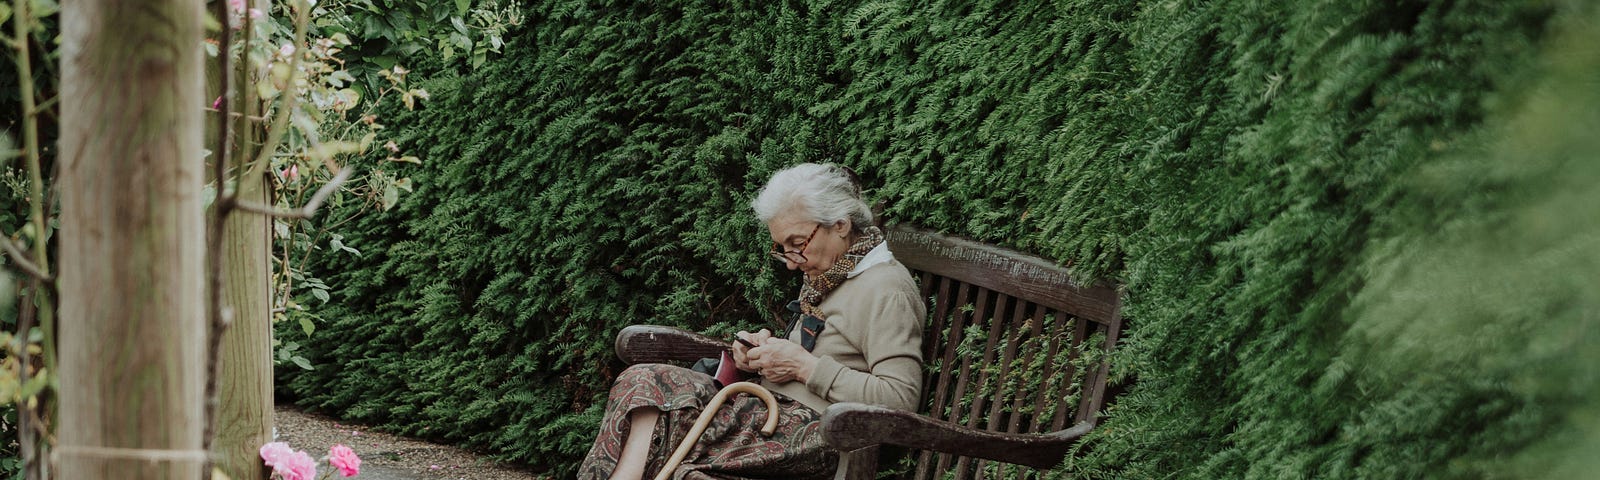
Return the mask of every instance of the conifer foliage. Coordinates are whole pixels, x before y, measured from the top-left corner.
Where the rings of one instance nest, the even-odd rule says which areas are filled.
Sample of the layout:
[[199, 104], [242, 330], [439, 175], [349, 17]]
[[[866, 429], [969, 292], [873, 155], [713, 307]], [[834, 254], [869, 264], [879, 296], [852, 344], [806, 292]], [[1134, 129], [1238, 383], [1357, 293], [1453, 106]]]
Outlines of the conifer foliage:
[[[1593, 278], [1595, 206], [1536, 187], [1598, 150], [1559, 119], [1577, 116], [1595, 126], [1593, 50], [1573, 46], [1597, 25], [1594, 8], [1577, 1], [1193, 1], [885, 2], [545, 2], [528, 5], [523, 27], [508, 33], [505, 55], [470, 71], [425, 64], [412, 74], [433, 97], [418, 110], [385, 112], [404, 149], [422, 153], [424, 164], [398, 166], [417, 186], [395, 209], [345, 225], [344, 241], [364, 253], [314, 267], [336, 289], [307, 353], [317, 369], [280, 371], [279, 390], [303, 405], [490, 450], [567, 475], [590, 446], [610, 380], [619, 368], [610, 345], [620, 327], [643, 322], [716, 332], [767, 327], [797, 280], [765, 259], [766, 232], [748, 214], [747, 201], [770, 172], [799, 161], [833, 161], [856, 167], [889, 218], [1028, 251], [1126, 285], [1129, 332], [1113, 363], [1126, 390], [1079, 453], [1047, 476], [1103, 478], [1387, 478], [1510, 475], [1545, 458], [1522, 453], [1549, 436], [1597, 442], [1568, 421], [1594, 411], [1595, 367], [1526, 371], [1565, 356], [1594, 360], [1597, 302]], [[1500, 274], [1527, 281], [1556, 276], [1539, 294], [1466, 280]], [[1575, 227], [1554, 228], [1525, 213], [1553, 205], [1574, 205]], [[1498, 251], [1517, 237], [1501, 233], [1492, 244], [1463, 241], [1514, 226], [1542, 235], [1536, 243]], [[1440, 285], [1491, 291], [1502, 303], [1470, 309]], [[1576, 106], [1518, 109], [1538, 95], [1570, 97]], [[1520, 154], [1548, 158], [1515, 169]]]

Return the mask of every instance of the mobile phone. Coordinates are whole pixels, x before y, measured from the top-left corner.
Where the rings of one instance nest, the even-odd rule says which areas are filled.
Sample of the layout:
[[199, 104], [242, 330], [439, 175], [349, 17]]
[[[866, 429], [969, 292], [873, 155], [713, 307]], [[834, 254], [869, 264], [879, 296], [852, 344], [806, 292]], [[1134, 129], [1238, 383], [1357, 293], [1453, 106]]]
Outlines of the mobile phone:
[[738, 335], [735, 335], [734, 340], [741, 344], [742, 344], [749, 348], [754, 348], [758, 346]]

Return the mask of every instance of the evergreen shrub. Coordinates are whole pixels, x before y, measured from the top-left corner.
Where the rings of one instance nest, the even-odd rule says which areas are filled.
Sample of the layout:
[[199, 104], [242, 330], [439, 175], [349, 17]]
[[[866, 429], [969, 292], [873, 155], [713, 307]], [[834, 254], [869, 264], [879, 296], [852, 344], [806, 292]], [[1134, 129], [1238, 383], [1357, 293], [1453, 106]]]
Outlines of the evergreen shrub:
[[1595, 152], [1596, 9], [1579, 1], [1194, 1], [888, 2], [546, 2], [529, 5], [526, 26], [509, 34], [505, 56], [473, 70], [423, 65], [413, 74], [433, 96], [418, 110], [383, 112], [405, 150], [422, 153], [423, 165], [388, 165], [417, 184], [393, 211], [370, 213], [341, 229], [363, 256], [318, 263], [315, 273], [335, 288], [307, 352], [317, 370], [280, 370], [278, 391], [301, 405], [489, 451], [569, 477], [594, 437], [610, 380], [620, 368], [610, 349], [623, 326], [653, 322], [719, 333], [770, 326], [798, 280], [765, 258], [766, 234], [745, 205], [769, 173], [799, 161], [836, 161], [857, 169], [889, 218], [1038, 254], [1126, 287], [1129, 330], [1113, 362], [1126, 391], [1078, 453], [1046, 477], [1331, 478], [1478, 477], [1585, 471], [1563, 445], [1596, 445], [1596, 280]]

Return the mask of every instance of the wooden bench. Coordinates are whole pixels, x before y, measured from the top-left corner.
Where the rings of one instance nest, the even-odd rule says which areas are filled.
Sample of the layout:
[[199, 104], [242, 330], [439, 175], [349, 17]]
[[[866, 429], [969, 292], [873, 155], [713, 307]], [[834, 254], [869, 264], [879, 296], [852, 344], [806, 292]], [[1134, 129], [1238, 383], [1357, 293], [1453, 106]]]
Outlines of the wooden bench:
[[[942, 478], [952, 470], [956, 479], [1019, 475], [996, 472], [1007, 463], [1042, 469], [1059, 465], [1076, 440], [1093, 428], [1107, 399], [1108, 355], [1119, 339], [1121, 324], [1119, 291], [1106, 285], [1081, 285], [1072, 281], [1067, 271], [1045, 260], [992, 246], [899, 226], [886, 230], [892, 252], [917, 277], [924, 296], [932, 301], [924, 340], [925, 384], [923, 407], [918, 414], [849, 402], [833, 404], [823, 417], [824, 438], [835, 448], [848, 454], [841, 466], [841, 478], [868, 479], [877, 477], [879, 444], [915, 448], [913, 479]], [[668, 327], [632, 325], [617, 335], [616, 353], [626, 363], [683, 362], [718, 355], [727, 342]]]

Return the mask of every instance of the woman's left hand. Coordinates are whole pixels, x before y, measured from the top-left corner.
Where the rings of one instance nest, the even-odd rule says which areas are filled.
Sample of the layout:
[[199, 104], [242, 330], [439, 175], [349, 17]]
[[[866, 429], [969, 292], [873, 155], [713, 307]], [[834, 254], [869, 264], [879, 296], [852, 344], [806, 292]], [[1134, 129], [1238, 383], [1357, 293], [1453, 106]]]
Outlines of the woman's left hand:
[[769, 338], [758, 346], [749, 350], [746, 355], [749, 365], [756, 368], [763, 377], [772, 382], [779, 383], [794, 381], [806, 382], [814, 371], [818, 358], [795, 342], [780, 338]]

